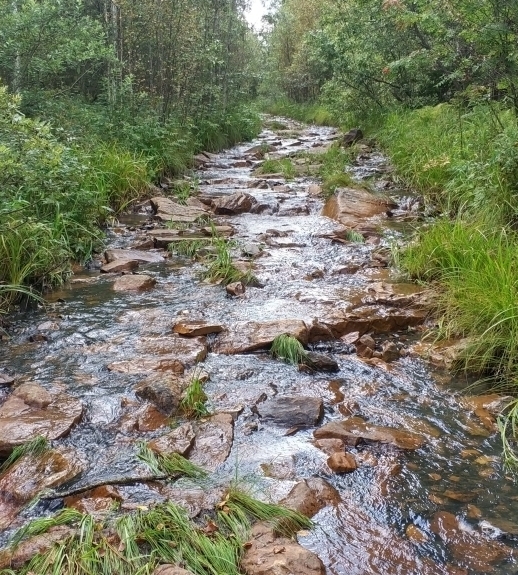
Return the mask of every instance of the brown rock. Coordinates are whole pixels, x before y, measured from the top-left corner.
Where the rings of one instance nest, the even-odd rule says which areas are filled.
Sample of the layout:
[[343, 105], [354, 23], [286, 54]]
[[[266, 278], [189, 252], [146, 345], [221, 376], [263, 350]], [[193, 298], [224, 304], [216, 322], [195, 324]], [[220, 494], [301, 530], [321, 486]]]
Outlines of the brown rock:
[[196, 438], [190, 453], [189, 459], [205, 469], [212, 471], [226, 460], [230, 453], [232, 447], [234, 435], [234, 422], [231, 414], [221, 413], [213, 416], [195, 425]]
[[177, 333], [183, 336], [191, 337], [202, 336], [223, 331], [223, 326], [201, 320], [197, 321], [181, 321], [173, 325], [173, 332]]
[[269, 400], [259, 404], [257, 407], [259, 414], [264, 420], [271, 421], [276, 424], [289, 427], [298, 426], [308, 427], [316, 425], [323, 416], [323, 402], [321, 398], [300, 396], [277, 396]]
[[320, 439], [315, 441], [314, 445], [325, 453], [331, 455], [337, 452], [344, 452], [344, 442], [340, 439], [332, 438], [327, 439]]
[[391, 444], [399, 448], [411, 450], [418, 449], [424, 444], [425, 438], [421, 435], [403, 430], [387, 427], [383, 427], [371, 424], [359, 417], [352, 417], [339, 422], [331, 422], [314, 431], [314, 435], [315, 439], [336, 438], [346, 440], [352, 437], [372, 441]]
[[305, 346], [308, 341], [308, 330], [306, 324], [301, 320], [275, 320], [264, 322], [239, 322], [235, 324], [225, 332], [220, 335], [214, 347], [214, 352], [229, 355], [249, 352], [261, 349], [268, 348], [276, 337], [283, 334], [289, 334], [296, 338]]
[[246, 290], [246, 288], [242, 281], [241, 283], [239, 280], [239, 282], [235, 282], [231, 283], [226, 286], [226, 293], [231, 296], [236, 297], [244, 294]]
[[109, 263], [103, 265], [100, 270], [103, 273], [131, 272], [137, 269], [139, 265], [138, 260], [123, 259], [119, 260], [115, 260]]
[[398, 360], [400, 356], [399, 350], [394, 342], [385, 342], [382, 346], [382, 354], [381, 359], [385, 362], [389, 363]]
[[36, 408], [43, 409], [50, 405], [53, 399], [51, 394], [41, 386], [37, 384], [26, 383], [21, 385], [14, 390], [11, 397], [16, 397], [20, 399], [28, 406]]
[[243, 569], [247, 575], [325, 575], [325, 567], [317, 556], [289, 539], [276, 537], [271, 528], [263, 523], [258, 523], [252, 529], [251, 540], [248, 544], [241, 563]]
[[47, 450], [39, 455], [27, 455], [20, 458], [0, 476], [0, 529], [5, 529], [13, 520], [17, 514], [24, 506], [29, 501], [39, 493], [45, 489], [57, 487], [71, 480], [84, 470], [84, 463], [79, 460], [74, 450], [65, 448]]
[[188, 384], [187, 380], [171, 375], [153, 375], [140, 382], [135, 389], [135, 394], [138, 398], [152, 402], [164, 415], [169, 416], [174, 415], [177, 411], [181, 400], [181, 396]]
[[155, 252], [133, 250], [117, 249], [109, 249], [105, 251], [105, 258], [108, 263], [111, 263], [117, 261], [136, 261], [139, 263], [162, 263], [164, 260], [163, 254]]
[[[16, 447], [32, 440], [39, 436], [52, 440], [60, 438], [68, 434], [71, 428], [81, 419], [83, 408], [81, 402], [65, 394], [51, 395], [52, 402], [47, 404], [48, 397], [46, 391], [40, 395], [34, 389], [35, 385], [31, 384], [32, 391], [26, 394], [23, 390], [19, 392], [26, 396], [28, 400], [46, 404], [42, 409], [36, 405], [27, 405], [24, 400], [13, 393], [0, 408], [0, 457], [6, 456]], [[28, 392], [26, 386], [20, 386], [19, 391], [22, 387]]]
[[164, 455], [168, 455], [176, 453], [185, 456], [189, 451], [194, 443], [195, 435], [194, 429], [190, 423], [186, 423], [181, 425], [169, 433], [165, 435], [153, 440], [148, 443], [148, 447], [155, 452]]
[[357, 469], [357, 464], [354, 456], [348, 453], [342, 452], [335, 452], [328, 458], [327, 463], [330, 469], [336, 473], [351, 473]]
[[257, 204], [257, 200], [250, 194], [242, 192], [238, 192], [227, 196], [223, 196], [212, 201], [212, 207], [215, 214], [230, 215], [234, 215], [249, 212]]
[[197, 206], [182, 205], [167, 198], [158, 196], [151, 199], [150, 202], [152, 207], [155, 212], [157, 218], [163, 221], [170, 221], [192, 223], [202, 217], [207, 215], [208, 211], [204, 208]]
[[113, 285], [114, 291], [144, 291], [153, 288], [156, 283], [156, 279], [147, 275], [142, 274], [140, 275], [127, 275], [117, 278]]
[[419, 544], [427, 542], [429, 538], [423, 531], [413, 524], [409, 524], [405, 531], [407, 537], [412, 541]]
[[458, 492], [451, 490], [447, 490], [442, 494], [446, 497], [453, 500], [465, 503], [468, 503], [472, 501], [477, 498], [477, 493], [471, 492]]
[[284, 499], [279, 503], [285, 507], [299, 512], [311, 518], [323, 508], [328, 505], [337, 505], [341, 500], [338, 491], [327, 482], [321, 478], [316, 477], [298, 482]]
[[135, 427], [139, 432], [147, 432], [154, 431], [166, 427], [170, 424], [169, 416], [165, 415], [154, 406], [146, 403], [138, 412]]

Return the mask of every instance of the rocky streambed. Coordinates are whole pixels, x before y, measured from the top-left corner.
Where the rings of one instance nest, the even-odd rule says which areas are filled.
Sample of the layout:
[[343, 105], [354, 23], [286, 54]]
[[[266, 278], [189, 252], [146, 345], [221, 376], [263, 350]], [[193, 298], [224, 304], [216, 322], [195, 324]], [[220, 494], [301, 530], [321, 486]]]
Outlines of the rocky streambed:
[[[340, 137], [333, 129], [309, 127], [283, 120], [285, 130], [265, 129], [256, 141], [219, 154], [197, 156], [197, 192], [184, 205], [175, 201], [170, 189], [179, 183], [166, 180], [138, 210], [109, 230], [109, 247], [92, 270], [79, 270], [64, 289], [51, 295], [47, 308], [16, 317], [0, 348], [0, 456], [5, 458], [17, 447], [41, 435], [51, 441], [51, 449], [23, 457], [0, 474], [0, 542], [5, 546], [14, 532], [33, 518], [49, 516], [65, 505], [101, 517], [116, 512], [126, 512], [169, 500], [179, 502], [194, 519], [215, 507], [232, 481], [246, 486], [260, 499], [278, 502], [312, 516], [316, 527], [292, 540], [275, 538], [258, 523], [241, 565], [246, 574], [427, 574], [516, 573], [518, 492], [515, 479], [503, 466], [494, 415], [505, 399], [495, 395], [470, 397], [463, 381], [456, 381], [436, 366], [446, 355], [424, 350], [419, 338], [426, 325], [430, 296], [419, 287], [402, 281], [389, 266], [391, 242], [400, 241], [421, 219], [419, 200], [395, 184], [388, 161], [367, 142], [360, 142], [356, 160], [348, 169], [356, 183], [324, 201], [317, 176], [321, 154]], [[212, 474], [210, 484], [157, 479], [136, 456], [140, 440], [158, 453], [180, 453]], [[232, 258], [231, 266], [249, 281], [226, 286], [202, 278], [210, 257], [222, 241]], [[300, 366], [287, 364], [267, 353], [275, 338], [286, 333], [297, 339], [309, 352]], [[181, 400], [194, 377], [203, 384], [210, 414], [194, 419], [181, 412]], [[17, 566], [29, 555], [70, 533], [62, 526], [46, 536], [45, 542], [0, 555], [0, 567]], [[264, 159], [288, 158], [292, 158], [293, 179], [257, 171]]]

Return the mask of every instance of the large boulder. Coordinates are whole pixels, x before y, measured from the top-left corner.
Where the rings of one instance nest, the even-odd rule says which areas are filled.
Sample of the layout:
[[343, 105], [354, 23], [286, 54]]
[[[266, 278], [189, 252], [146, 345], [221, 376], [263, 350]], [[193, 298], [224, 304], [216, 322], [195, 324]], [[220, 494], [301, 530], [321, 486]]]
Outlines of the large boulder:
[[423, 446], [425, 439], [422, 435], [404, 430], [380, 426], [372, 424], [359, 417], [353, 417], [337, 422], [331, 422], [314, 431], [314, 435], [315, 439], [335, 438], [344, 440], [346, 442], [351, 438], [361, 439], [371, 441], [390, 444], [401, 449], [410, 450], [418, 449]]
[[50, 393], [37, 384], [24, 384], [15, 390], [0, 408], [0, 458], [9, 455], [14, 448], [41, 436], [49, 440], [55, 440], [68, 434], [73, 426], [80, 421], [83, 413], [83, 406], [80, 401], [64, 393]]
[[191, 223], [208, 214], [207, 210], [199, 206], [183, 205], [161, 196], [157, 196], [149, 200], [157, 218], [163, 221], [169, 221]]
[[250, 352], [262, 349], [268, 348], [276, 337], [283, 334], [288, 334], [296, 338], [304, 345], [308, 343], [308, 329], [305, 323], [301, 320], [275, 320], [263, 322], [237, 322], [227, 331], [219, 335], [214, 347], [214, 352], [229, 355]]
[[222, 196], [212, 201], [212, 208], [216, 214], [229, 215], [235, 215], [251, 211], [253, 207], [257, 204], [257, 200], [251, 195], [243, 192], [239, 192], [226, 196]]

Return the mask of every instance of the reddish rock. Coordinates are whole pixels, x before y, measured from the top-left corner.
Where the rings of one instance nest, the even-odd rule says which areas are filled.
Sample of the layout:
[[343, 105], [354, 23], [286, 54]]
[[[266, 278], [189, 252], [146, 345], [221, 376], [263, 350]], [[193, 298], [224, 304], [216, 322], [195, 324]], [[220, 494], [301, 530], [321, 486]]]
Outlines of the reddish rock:
[[[34, 384], [23, 384], [0, 407], [0, 457], [6, 456], [16, 447], [41, 436], [49, 440], [57, 439], [67, 435], [73, 426], [80, 421], [83, 411], [83, 405], [77, 400], [65, 394], [50, 395], [47, 391]], [[33, 406], [24, 402], [23, 396], [28, 401], [33, 402]], [[38, 404], [45, 406], [38, 408]], [[47, 403], [50, 397], [51, 402]], [[21, 396], [17, 396], [17, 391]]]
[[337, 452], [344, 452], [344, 443], [341, 439], [333, 438], [327, 439], [320, 439], [315, 441], [314, 444], [317, 448], [323, 451], [328, 455], [331, 455]]
[[117, 249], [109, 249], [105, 251], [105, 259], [109, 264], [118, 260], [126, 261], [131, 260], [136, 261], [139, 263], [160, 263], [164, 261], [163, 253], [133, 250]]
[[339, 422], [331, 422], [314, 431], [314, 435], [315, 439], [336, 438], [344, 440], [351, 438], [361, 439], [383, 443], [388, 443], [402, 449], [414, 450], [419, 448], [425, 443], [425, 438], [421, 435], [403, 430], [387, 427], [378, 426], [370, 423], [359, 417], [352, 417]]
[[193, 337], [202, 336], [223, 331], [223, 326], [205, 321], [201, 320], [196, 321], [182, 321], [178, 322], [173, 325], [173, 332], [177, 333], [180, 335], [188, 337]]
[[284, 499], [279, 503], [285, 507], [299, 512], [308, 517], [312, 517], [327, 505], [337, 505], [341, 500], [338, 491], [327, 482], [321, 478], [316, 477], [298, 482]]
[[249, 352], [258, 350], [268, 348], [276, 337], [283, 334], [288, 334], [296, 338], [305, 346], [308, 342], [308, 330], [306, 324], [301, 320], [275, 320], [264, 322], [239, 322], [235, 324], [226, 331], [219, 335], [214, 348], [214, 352], [229, 355]]
[[252, 211], [250, 210], [257, 204], [257, 200], [251, 195], [243, 192], [239, 192], [227, 196], [223, 196], [212, 201], [212, 207], [215, 214], [230, 215], [234, 215]]
[[190, 453], [189, 458], [192, 462], [207, 470], [212, 471], [226, 460], [230, 453], [232, 447], [234, 435], [234, 422], [231, 414], [220, 413], [194, 425], [196, 436], [195, 441]]
[[29, 501], [45, 489], [57, 487], [71, 480], [83, 471], [84, 463], [78, 459], [77, 453], [73, 449], [62, 448], [58, 449], [50, 449], [39, 455], [27, 455], [20, 458], [0, 476], [0, 529], [4, 529], [9, 526], [18, 513], [25, 505]]
[[384, 362], [389, 363], [398, 360], [400, 356], [398, 348], [394, 342], [385, 342], [382, 346], [382, 352], [381, 358]]
[[151, 199], [150, 202], [157, 218], [163, 221], [170, 221], [190, 223], [196, 222], [200, 218], [207, 215], [208, 211], [204, 208], [198, 206], [182, 205], [167, 198], [158, 196]]
[[412, 541], [418, 544], [426, 543], [429, 539], [428, 535], [420, 529], [414, 524], [409, 524], [405, 530], [406, 537]]
[[357, 464], [354, 456], [348, 453], [342, 452], [335, 452], [328, 458], [327, 463], [330, 469], [336, 473], [351, 473], [357, 469]]
[[168, 427], [170, 423], [170, 418], [152, 405], [146, 404], [138, 413], [135, 426], [136, 429], [141, 432], [146, 432], [155, 431], [162, 428]]
[[113, 291], [144, 291], [153, 288], [156, 283], [156, 278], [143, 274], [137, 275], [127, 275], [117, 278], [113, 285]]
[[195, 435], [194, 429], [190, 423], [186, 423], [181, 425], [169, 433], [158, 438], [148, 442], [148, 447], [155, 452], [164, 455], [170, 455], [176, 453], [185, 456], [189, 451], [194, 443]]
[[138, 268], [139, 264], [138, 260], [121, 259], [119, 260], [115, 260], [109, 263], [103, 265], [100, 270], [101, 272], [106, 273], [132, 272]]
[[258, 523], [252, 528], [251, 539], [247, 545], [241, 564], [244, 571], [247, 575], [325, 575], [325, 568], [319, 558], [290, 539], [280, 537], [276, 537], [271, 527], [263, 523]]

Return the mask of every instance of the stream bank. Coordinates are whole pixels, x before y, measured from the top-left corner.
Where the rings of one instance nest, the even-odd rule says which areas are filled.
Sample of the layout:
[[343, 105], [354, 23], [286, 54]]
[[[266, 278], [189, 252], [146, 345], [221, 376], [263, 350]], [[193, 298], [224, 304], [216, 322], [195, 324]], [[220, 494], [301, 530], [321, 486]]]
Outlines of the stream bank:
[[[4, 455], [39, 433], [48, 436], [56, 450], [46, 460], [25, 462], [35, 471], [28, 486], [9, 470], [0, 477], [3, 542], [30, 518], [47, 515], [61, 505], [61, 499], [43, 500], [29, 510], [23, 507], [41, 488], [65, 489], [116, 484], [102, 493], [64, 502], [79, 509], [102, 514], [117, 501], [124, 512], [170, 499], [182, 503], [194, 517], [215, 506], [227, 484], [236, 478], [251, 486], [259, 497], [286, 502], [314, 516], [315, 529], [298, 537], [301, 546], [317, 555], [328, 574], [415, 573], [516, 573], [514, 543], [518, 528], [512, 521], [518, 508], [518, 488], [502, 467], [494, 417], [499, 397], [465, 398], [462, 383], [430, 368], [414, 351], [427, 318], [427, 297], [419, 287], [401, 282], [389, 267], [390, 245], [420, 221], [419, 201], [393, 183], [389, 161], [367, 143], [360, 144], [359, 154], [350, 171], [356, 182], [369, 182], [369, 191], [359, 185], [339, 191], [328, 203], [323, 201], [317, 176], [319, 156], [340, 137], [333, 129], [306, 126], [278, 119], [275, 130], [266, 128], [257, 140], [220, 154], [198, 155], [198, 192], [184, 207], [162, 193], [110, 230], [110, 245], [97, 269], [78, 273], [66, 288], [52, 295], [47, 309], [19, 317], [1, 352], [0, 452]], [[188, 459], [213, 473], [213, 488], [137, 480], [150, 472], [135, 459], [138, 439], [162, 441], [162, 449], [178, 449], [181, 442]], [[189, 242], [200, 253], [211, 251], [214, 228], [220, 238], [229, 237], [234, 267], [257, 280], [233, 292], [199, 279], [206, 267], [204, 260], [166, 253], [165, 246]], [[184, 421], [172, 433], [168, 425], [194, 372], [203, 382], [213, 417]], [[273, 359], [267, 352], [274, 339], [288, 332], [319, 357], [318, 367], [298, 368]], [[256, 172], [265, 156], [271, 159], [293, 158], [294, 178]], [[252, 560], [246, 563], [248, 574], [260, 573]], [[128, 475], [137, 479], [128, 485], [116, 481]], [[351, 241], [351, 229], [364, 238], [362, 242]]]

